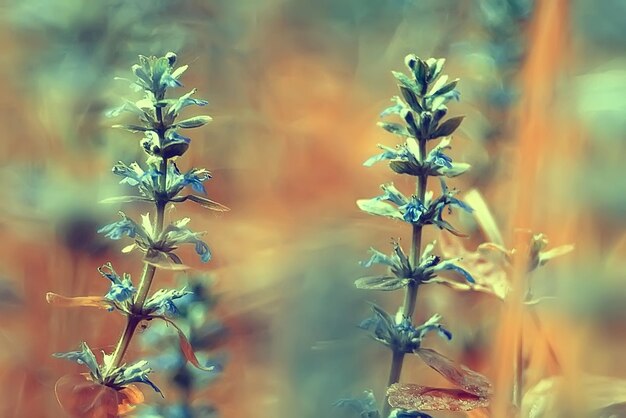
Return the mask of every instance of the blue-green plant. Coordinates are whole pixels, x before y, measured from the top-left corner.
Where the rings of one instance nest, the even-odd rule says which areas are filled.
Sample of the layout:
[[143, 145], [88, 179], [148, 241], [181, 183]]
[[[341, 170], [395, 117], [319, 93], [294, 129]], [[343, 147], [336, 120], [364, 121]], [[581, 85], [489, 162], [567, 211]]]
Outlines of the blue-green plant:
[[224, 360], [223, 356], [215, 356], [207, 353], [222, 341], [226, 330], [215, 314], [214, 308], [218, 298], [214, 295], [210, 279], [200, 275], [184, 276], [180, 280], [185, 281], [190, 293], [177, 301], [178, 314], [177, 323], [185, 332], [200, 361], [206, 366], [215, 366], [214, 372], [207, 373], [189, 366], [175, 336], [167, 329], [166, 324], [156, 324], [142, 334], [142, 342], [148, 351], [157, 354], [149, 360], [157, 371], [164, 373], [171, 385], [177, 389], [178, 396], [176, 401], [168, 399], [140, 409], [136, 418], [207, 418], [217, 416], [216, 407], [205, 400], [198, 402], [194, 402], [203, 390], [215, 381], [220, 374]]
[[[391, 183], [382, 184], [382, 195], [356, 202], [360, 209], [366, 213], [403, 222], [411, 227], [411, 242], [409, 251], [405, 251], [398, 240], [393, 240], [391, 256], [371, 248], [372, 257], [363, 266], [368, 267], [378, 264], [388, 267], [387, 273], [360, 278], [355, 283], [358, 289], [386, 291], [403, 290], [405, 300], [396, 314], [373, 304], [373, 316], [362, 323], [361, 327], [369, 331], [372, 337], [392, 351], [387, 394], [382, 411], [382, 417], [429, 417], [424, 411], [437, 409], [466, 410], [486, 405], [491, 389], [489, 382], [481, 375], [453, 362], [434, 350], [422, 347], [422, 342], [428, 333], [434, 331], [449, 341], [453, 335], [441, 324], [441, 315], [435, 314], [419, 325], [414, 324], [418, 291], [421, 286], [438, 282], [437, 276], [444, 271], [457, 275], [465, 282], [471, 285], [476, 281], [469, 272], [460, 266], [458, 259], [444, 259], [435, 253], [435, 242], [422, 245], [424, 227], [432, 225], [447, 233], [464, 236], [443, 217], [454, 208], [471, 213], [471, 207], [456, 197], [456, 191], [448, 186], [446, 179], [463, 174], [470, 168], [469, 164], [455, 161], [448, 155], [452, 135], [462, 122], [463, 116], [446, 118], [448, 112], [447, 103], [458, 98], [457, 81], [442, 74], [445, 59], [421, 59], [414, 55], [408, 55], [404, 61], [410, 73], [394, 72], [401, 95], [392, 98], [393, 105], [382, 112], [381, 117], [391, 116], [400, 120], [393, 122], [379, 122], [382, 128], [400, 138], [402, 142], [395, 147], [379, 145], [383, 152], [368, 159], [364, 164], [367, 168], [378, 162], [387, 161], [393, 172], [414, 177], [416, 186], [412, 194], [406, 195]], [[398, 385], [406, 354], [416, 354], [428, 365], [462, 389], [460, 390], [441, 389], [409, 384]], [[371, 392], [366, 392], [365, 398], [359, 402], [341, 401], [348, 405], [359, 405], [362, 416], [381, 417]], [[438, 196], [427, 188], [430, 177], [437, 177], [441, 192]]]
[[[68, 298], [52, 293], [47, 294], [48, 302], [62, 306], [88, 306], [104, 308], [126, 316], [126, 325], [112, 353], [102, 352], [102, 361], [98, 362], [94, 353], [84, 341], [77, 352], [55, 353], [55, 357], [71, 360], [87, 367], [89, 372], [84, 378], [100, 388], [108, 388], [109, 398], [117, 393], [125, 393], [118, 401], [129, 404], [129, 392], [124, 390], [134, 383], [145, 383], [161, 394], [160, 389], [149, 379], [148, 374], [151, 370], [145, 360], [128, 363], [124, 358], [138, 327], [144, 321], [162, 320], [177, 329], [180, 346], [185, 359], [200, 369], [211, 371], [214, 367], [205, 367], [198, 361], [187, 338], [174, 321], [178, 312], [176, 301], [191, 293], [186, 289], [160, 289], [151, 293], [155, 273], [160, 269], [181, 270], [186, 268], [176, 250], [182, 245], [191, 244], [204, 263], [211, 259], [210, 249], [202, 239], [203, 233], [195, 232], [188, 227], [189, 217], [166, 223], [166, 209], [175, 203], [190, 201], [212, 210], [227, 211], [227, 207], [199, 195], [206, 193], [203, 183], [211, 177], [210, 171], [196, 168], [181, 172], [176, 161], [188, 151], [191, 140], [179, 132], [184, 129], [199, 128], [212, 120], [209, 116], [180, 117], [181, 111], [190, 106], [203, 106], [207, 104], [205, 100], [193, 98], [196, 88], [177, 98], [166, 98], [169, 89], [183, 86], [179, 79], [188, 66], [175, 67], [177, 56], [171, 52], [162, 57], [139, 56], [139, 63], [131, 67], [136, 79], [129, 80], [133, 89], [144, 94], [139, 100], [126, 100], [122, 106], [110, 112], [109, 116], [115, 117], [124, 112], [129, 112], [138, 118], [137, 122], [114, 126], [143, 135], [140, 144], [147, 157], [144, 164], [119, 162], [113, 166], [113, 173], [121, 177], [121, 182], [139, 190], [137, 194], [106, 199], [110, 203], [142, 202], [154, 205], [155, 212], [152, 219], [148, 211], [138, 223], [122, 211], [118, 221], [102, 227], [99, 232], [116, 241], [126, 236], [134, 241], [122, 251], [138, 250], [142, 257], [142, 272], [139, 280], [133, 280], [128, 273], [118, 274], [110, 262], [99, 268], [100, 274], [110, 282], [110, 290], [103, 296]], [[76, 402], [61, 395], [68, 392], [57, 384], [57, 394], [63, 407], [74, 416], [99, 416], [92, 409], [102, 409], [111, 414], [111, 399], [103, 401], [99, 391], [84, 392], [81, 396], [96, 397], [92, 402]]]

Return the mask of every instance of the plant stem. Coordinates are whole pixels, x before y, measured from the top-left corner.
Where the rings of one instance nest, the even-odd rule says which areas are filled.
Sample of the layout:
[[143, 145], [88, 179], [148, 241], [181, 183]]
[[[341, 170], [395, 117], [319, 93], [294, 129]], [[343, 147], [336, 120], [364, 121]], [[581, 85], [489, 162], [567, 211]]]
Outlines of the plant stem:
[[[405, 289], [404, 302], [402, 308], [403, 317], [412, 319], [415, 309], [419, 282], [411, 281]], [[412, 242], [410, 252], [410, 262], [412, 269], [418, 265], [421, 254], [422, 231], [423, 227], [421, 224], [412, 224]], [[404, 357], [404, 352], [393, 351], [391, 366], [388, 383], [388, 387], [395, 383], [399, 382], [403, 365]], [[425, 198], [428, 176], [426, 175], [420, 175], [416, 183], [416, 194], [419, 200], [423, 203]], [[419, 144], [420, 154], [423, 162], [426, 155], [426, 139], [420, 139]], [[383, 410], [383, 418], [387, 418], [391, 408], [388, 402], [388, 396], [385, 395]]]
[[[140, 280], [136, 296], [133, 302], [132, 311], [127, 317], [127, 321], [126, 326], [116, 346], [110, 367], [107, 371], [108, 374], [113, 370], [121, 365], [125, 354], [129, 346], [137, 326], [142, 320], [143, 307], [149, 293], [150, 289], [156, 270], [155, 266], [144, 262], [144, 267]], [[163, 229], [165, 208], [167, 202], [158, 196], [156, 197], [156, 219], [155, 236], [158, 237], [161, 233]], [[160, 178], [161, 196], [166, 196], [167, 166], [167, 159], [162, 157], [160, 167]], [[165, 132], [162, 120], [162, 110], [160, 107], [156, 109], [156, 113], [160, 126], [158, 130], [158, 135], [163, 143]]]

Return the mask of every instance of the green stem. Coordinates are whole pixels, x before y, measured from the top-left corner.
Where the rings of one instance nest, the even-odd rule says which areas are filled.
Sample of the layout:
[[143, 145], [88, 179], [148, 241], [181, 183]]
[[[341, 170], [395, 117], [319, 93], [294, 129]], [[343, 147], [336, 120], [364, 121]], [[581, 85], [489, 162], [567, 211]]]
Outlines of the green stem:
[[[156, 267], [144, 262], [144, 266], [137, 293], [132, 305], [131, 312], [127, 317], [127, 323], [114, 351], [110, 368], [106, 371], [109, 373], [121, 365], [125, 354], [129, 346], [138, 324], [142, 321], [143, 307], [148, 296], [153, 279], [156, 271]], [[157, 194], [156, 203], [156, 219], [155, 236], [158, 237], [161, 233], [163, 229], [165, 208], [167, 201], [163, 200]], [[161, 159], [160, 170], [161, 175], [160, 178], [161, 196], [166, 196], [167, 166], [167, 159]], [[160, 126], [157, 133], [163, 142], [165, 129], [163, 128], [162, 115], [162, 109], [158, 106], [156, 113]]]
[[[402, 308], [403, 317], [412, 319], [415, 310], [419, 283], [411, 281], [405, 289], [404, 302]], [[418, 265], [421, 254], [422, 233], [423, 225], [412, 224], [412, 242], [410, 252], [410, 262], [412, 269]], [[394, 350], [393, 353], [391, 366], [388, 383], [388, 387], [395, 383], [399, 382], [403, 365], [404, 357], [405, 353]], [[421, 202], [424, 202], [428, 178], [427, 174], [418, 177], [416, 184], [416, 194]], [[388, 397], [386, 394], [383, 409], [383, 418], [387, 418], [390, 412], [391, 408], [388, 402]], [[426, 155], [426, 140], [419, 140], [419, 144], [420, 154], [423, 161]]]

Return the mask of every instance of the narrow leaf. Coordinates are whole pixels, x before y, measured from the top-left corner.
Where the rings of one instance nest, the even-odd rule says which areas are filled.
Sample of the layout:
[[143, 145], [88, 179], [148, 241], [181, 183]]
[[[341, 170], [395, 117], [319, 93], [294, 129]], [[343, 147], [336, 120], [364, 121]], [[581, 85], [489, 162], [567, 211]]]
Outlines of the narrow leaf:
[[410, 137], [411, 135], [407, 129], [404, 126], [397, 123], [383, 122], [378, 122], [377, 125], [381, 127], [387, 131], [393, 134], [403, 137]]
[[153, 129], [137, 125], [125, 124], [118, 124], [111, 127], [119, 129], [124, 129], [134, 133], [141, 132], [151, 131]]
[[212, 118], [208, 116], [197, 116], [182, 121], [175, 124], [177, 125], [174, 126], [181, 128], [193, 128], [200, 127], [212, 121]]
[[205, 371], [213, 371], [216, 369], [215, 366], [206, 367], [202, 366], [197, 358], [191, 345], [183, 332], [174, 322], [167, 318], [163, 316], [156, 317], [159, 318], [172, 325], [178, 331], [180, 348], [186, 360], [199, 369]]
[[471, 164], [465, 163], [451, 162], [452, 168], [442, 168], [438, 171], [445, 176], [450, 178], [458, 176], [468, 171], [471, 167]]
[[413, 90], [400, 85], [400, 90], [403, 97], [407, 103], [411, 108], [413, 110], [417, 112], [423, 112], [423, 109], [419, 102], [418, 98]]
[[[156, 251], [152, 251], [149, 256], [147, 253], [144, 258], [144, 262], [148, 264], [164, 270], [180, 271], [189, 269], [190, 267], [182, 263], [178, 263], [166, 254], [162, 252]], [[176, 258], [181, 259], [176, 256]]]
[[402, 215], [398, 209], [393, 206], [389, 204], [376, 199], [362, 199], [357, 201], [357, 205], [361, 210], [370, 214], [387, 217], [395, 219], [402, 219]]
[[148, 202], [152, 202], [153, 200], [149, 198], [140, 196], [114, 196], [116, 197], [112, 197], [101, 200], [100, 203], [106, 204], [119, 203], [125, 203], [141, 201]]
[[372, 290], [391, 291], [400, 289], [406, 286], [409, 281], [405, 279], [401, 279], [391, 276], [372, 276], [370, 277], [364, 277], [359, 279], [355, 281], [355, 286], [360, 289], [368, 290]]
[[71, 297], [66, 297], [49, 291], [46, 295], [46, 301], [50, 304], [56, 307], [68, 308], [81, 307], [92, 307], [109, 310], [115, 307], [113, 303], [103, 297], [97, 296]]
[[450, 92], [456, 88], [458, 81], [458, 79], [457, 79], [437, 90], [432, 92], [431, 95], [443, 95]]
[[448, 136], [452, 134], [460, 125], [464, 118], [464, 116], [457, 116], [459, 117], [454, 117], [447, 120], [436, 129], [431, 135], [431, 139]]
[[172, 202], [183, 202], [187, 200], [190, 200], [201, 205], [204, 208], [220, 212], [225, 212], [231, 210], [229, 208], [221, 204], [206, 198], [200, 196], [192, 195], [188, 195], [183, 197], [179, 197], [171, 199]]
[[458, 365], [445, 356], [431, 349], [420, 348], [414, 352], [428, 365], [452, 383], [460, 387], [471, 394], [481, 397], [487, 397], [492, 394], [492, 386], [488, 379], [484, 376], [462, 365]]
[[397, 79], [399, 85], [412, 90], [416, 89], [416, 86], [414, 82], [405, 74], [401, 72], [392, 71], [393, 76]]

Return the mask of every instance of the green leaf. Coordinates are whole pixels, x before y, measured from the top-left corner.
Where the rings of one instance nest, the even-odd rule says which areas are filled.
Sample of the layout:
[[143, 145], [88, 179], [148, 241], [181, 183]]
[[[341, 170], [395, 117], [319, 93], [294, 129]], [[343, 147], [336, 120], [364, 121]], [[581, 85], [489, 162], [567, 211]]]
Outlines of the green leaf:
[[355, 281], [355, 286], [360, 289], [371, 290], [392, 291], [400, 289], [404, 287], [408, 284], [409, 280], [405, 279], [401, 279], [391, 276], [371, 276], [361, 278]]
[[414, 111], [418, 112], [422, 112], [423, 110], [422, 106], [420, 105], [419, 100], [414, 91], [403, 86], [400, 86], [400, 90], [403, 97], [407, 103]]
[[418, 58], [418, 66], [415, 72], [414, 72], [417, 83], [421, 86], [419, 92], [422, 96], [425, 92], [429, 83], [428, 78], [429, 69], [427, 63], [422, 60]]
[[375, 199], [362, 199], [357, 201], [358, 207], [363, 211], [373, 215], [383, 216], [388, 217], [394, 219], [403, 219], [402, 215], [398, 209], [391, 205], [387, 203], [374, 198]]
[[437, 92], [437, 91], [445, 86], [448, 80], [448, 75], [442, 75], [433, 85], [428, 95], [430, 96], [434, 96]]
[[393, 134], [403, 137], [410, 137], [411, 135], [407, 129], [402, 125], [396, 123], [382, 122], [378, 122], [377, 125], [381, 127], [387, 131]]
[[140, 196], [115, 196], [117, 197], [112, 197], [101, 200], [100, 203], [108, 204], [115, 203], [125, 203], [141, 201], [148, 202], [152, 202], [153, 200], [149, 198]]
[[112, 128], [123, 129], [127, 130], [134, 133], [141, 132], [151, 131], [153, 129], [151, 128], [137, 125], [127, 124], [116, 124], [118, 125], [113, 125]]
[[438, 59], [431, 65], [429, 65], [430, 69], [429, 80], [427, 81], [431, 82], [433, 81], [440, 75], [443, 68], [446, 60], [442, 58], [443, 59]]
[[171, 254], [167, 254], [160, 251], [153, 250], [148, 252], [144, 258], [144, 262], [155, 267], [166, 270], [179, 271], [188, 270], [190, 267], [182, 263], [182, 262], [178, 256], [174, 255], [176, 257], [170, 257]]
[[467, 163], [462, 163], [452, 162], [452, 168], [443, 167], [438, 171], [443, 175], [450, 178], [458, 176], [468, 171], [471, 167], [471, 165]]
[[450, 135], [459, 127], [463, 120], [465, 116], [460, 116], [458, 117], [454, 117], [447, 120], [436, 129], [431, 135], [430, 139], [448, 136]]
[[188, 195], [183, 197], [177, 197], [170, 200], [172, 202], [183, 202], [187, 200], [190, 200], [201, 205], [203, 207], [214, 211], [223, 212], [230, 211], [229, 208], [221, 204], [206, 198], [200, 196], [194, 195]]
[[406, 174], [414, 176], [420, 176], [423, 172], [421, 166], [415, 164], [409, 161], [401, 160], [392, 160], [389, 164], [390, 168], [395, 172], [399, 174]]
[[175, 124], [174, 126], [181, 128], [193, 128], [200, 127], [212, 121], [212, 118], [208, 116], [197, 116], [182, 121]]
[[430, 94], [440, 96], [450, 92], [455, 89], [459, 80], [457, 79], [455, 80], [436, 91]]
[[416, 84], [405, 74], [400, 72], [392, 71], [392, 73], [399, 83], [399, 85], [404, 87], [410, 90], [416, 90]]

